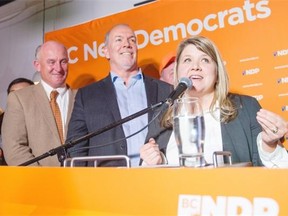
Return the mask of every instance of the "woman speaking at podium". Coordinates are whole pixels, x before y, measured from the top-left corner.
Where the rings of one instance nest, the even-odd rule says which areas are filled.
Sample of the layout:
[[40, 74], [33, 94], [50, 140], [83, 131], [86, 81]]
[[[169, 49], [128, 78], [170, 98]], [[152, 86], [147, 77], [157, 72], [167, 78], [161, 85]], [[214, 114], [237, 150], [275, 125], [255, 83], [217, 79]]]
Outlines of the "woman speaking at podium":
[[[184, 95], [186, 97], [197, 97], [203, 109], [205, 125], [204, 158], [208, 164], [213, 162], [212, 157], [213, 152], [218, 151], [228, 151], [232, 153], [232, 163], [240, 163], [249, 162], [256, 166], [277, 167], [288, 167], [288, 157], [287, 152], [280, 141], [288, 131], [287, 122], [277, 115], [261, 108], [257, 100], [250, 96], [230, 93], [228, 76], [220, 54], [214, 43], [207, 38], [200, 36], [196, 36], [183, 40], [179, 45], [176, 58], [175, 73], [175, 86], [177, 86], [179, 78], [188, 77], [193, 82], [193, 87], [187, 90]], [[179, 165], [178, 150], [173, 132], [170, 137], [166, 137], [168, 146], [160, 150], [157, 144], [157, 139], [152, 137], [141, 149], [141, 156], [144, 164], [150, 165], [154, 165], [167, 163], [173, 165]], [[172, 127], [173, 114], [171, 106], [162, 119], [162, 123], [163, 127]], [[164, 152], [165, 156], [160, 152]]]

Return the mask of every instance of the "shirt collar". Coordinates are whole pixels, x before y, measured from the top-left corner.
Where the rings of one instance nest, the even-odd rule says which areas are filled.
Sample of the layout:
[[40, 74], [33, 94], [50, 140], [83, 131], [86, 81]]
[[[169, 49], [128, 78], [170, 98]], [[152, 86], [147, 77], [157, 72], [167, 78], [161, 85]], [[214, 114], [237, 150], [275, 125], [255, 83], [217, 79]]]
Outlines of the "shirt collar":
[[50, 85], [45, 82], [46, 81], [41, 80], [40, 82], [44, 88], [45, 91], [49, 99], [50, 98], [50, 94], [52, 92], [50, 91], [57, 90], [60, 96], [62, 97], [68, 89], [67, 85], [64, 86], [66, 87], [55, 88], [57, 89], [52, 88]]
[[[132, 75], [132, 79], [140, 80], [143, 79], [143, 76], [141, 68], [139, 68], [138, 72], [133, 77]], [[122, 79], [119, 75], [112, 71], [110, 73], [111, 78], [113, 83], [115, 83], [115, 82], [119, 77], [122, 81]]]

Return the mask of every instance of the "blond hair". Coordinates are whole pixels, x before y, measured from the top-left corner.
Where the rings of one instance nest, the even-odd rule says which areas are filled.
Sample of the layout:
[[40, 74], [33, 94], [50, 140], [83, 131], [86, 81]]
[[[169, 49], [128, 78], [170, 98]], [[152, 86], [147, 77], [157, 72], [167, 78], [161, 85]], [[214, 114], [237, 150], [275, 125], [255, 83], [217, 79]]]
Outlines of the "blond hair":
[[[219, 51], [213, 42], [207, 38], [202, 36], [193, 36], [195, 37], [188, 38], [182, 41], [178, 47], [177, 51], [175, 68], [174, 79], [175, 86], [177, 86], [179, 81], [178, 80], [178, 70], [179, 60], [182, 53], [185, 47], [189, 45], [193, 45], [199, 50], [203, 52], [212, 58], [212, 60], [216, 63], [217, 71], [217, 81], [214, 87], [215, 90], [213, 99], [209, 109], [210, 112], [216, 120], [216, 116], [213, 115], [213, 111], [215, 108], [217, 102], [219, 103], [220, 111], [220, 121], [226, 123], [234, 119], [237, 115], [237, 110], [233, 102], [228, 96], [229, 92], [229, 78], [225, 67]], [[164, 115], [162, 123], [165, 127], [170, 127], [172, 123], [172, 107], [170, 107], [165, 115]]]

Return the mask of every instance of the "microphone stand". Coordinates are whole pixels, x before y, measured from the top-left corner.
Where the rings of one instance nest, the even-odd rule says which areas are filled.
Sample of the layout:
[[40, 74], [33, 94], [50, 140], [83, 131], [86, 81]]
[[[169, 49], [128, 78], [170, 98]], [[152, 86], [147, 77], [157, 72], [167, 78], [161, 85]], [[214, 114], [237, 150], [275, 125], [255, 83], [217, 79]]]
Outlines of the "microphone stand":
[[[87, 134], [77, 139], [71, 141], [53, 149], [52, 149], [45, 153], [28, 161], [21, 164], [18, 166], [27, 166], [50, 156], [57, 154], [60, 163], [62, 167], [63, 165], [64, 160], [68, 157], [67, 150], [68, 149], [83, 141], [87, 140], [93, 137], [113, 128], [124, 123], [142, 115], [154, 109], [163, 105], [168, 105], [164, 102], [160, 102], [156, 104], [146, 108], [138, 112], [119, 120], [100, 129], [96, 131]], [[168, 106], [163, 106], [163, 110], [166, 107]]]

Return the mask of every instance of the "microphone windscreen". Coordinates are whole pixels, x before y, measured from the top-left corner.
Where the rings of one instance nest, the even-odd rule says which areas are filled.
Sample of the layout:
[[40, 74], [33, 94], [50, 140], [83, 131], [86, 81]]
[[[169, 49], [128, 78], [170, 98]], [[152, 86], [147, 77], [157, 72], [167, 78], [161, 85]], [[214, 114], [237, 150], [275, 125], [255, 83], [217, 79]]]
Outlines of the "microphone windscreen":
[[190, 79], [186, 77], [182, 77], [179, 81], [179, 83], [184, 83], [187, 87], [188, 89], [192, 88], [192, 84], [193, 85], [191, 80]]

